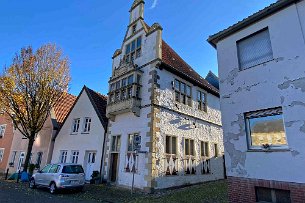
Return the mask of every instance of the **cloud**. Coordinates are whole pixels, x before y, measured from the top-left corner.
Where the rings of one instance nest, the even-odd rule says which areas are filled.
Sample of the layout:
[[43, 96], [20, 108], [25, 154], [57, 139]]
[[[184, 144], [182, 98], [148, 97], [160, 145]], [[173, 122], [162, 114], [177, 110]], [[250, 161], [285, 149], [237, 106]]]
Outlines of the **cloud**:
[[152, 9], [153, 9], [157, 6], [158, 0], [153, 0], [153, 3], [151, 7], [149, 8]]

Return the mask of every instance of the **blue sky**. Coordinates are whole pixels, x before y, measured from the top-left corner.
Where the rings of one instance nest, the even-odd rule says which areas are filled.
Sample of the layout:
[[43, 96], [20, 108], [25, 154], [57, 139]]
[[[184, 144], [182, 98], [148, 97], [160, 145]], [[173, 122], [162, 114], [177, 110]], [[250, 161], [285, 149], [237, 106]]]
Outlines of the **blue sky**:
[[[50, 1], [32, 0], [21, 1], [17, 0], [1, 0], [0, 13], [0, 68], [10, 64], [15, 53], [19, 51], [21, 47], [32, 45], [35, 49], [45, 43], [54, 43], [62, 49], [65, 55], [69, 57], [71, 65], [71, 73], [72, 79], [70, 87], [70, 93], [77, 95], [84, 84], [97, 91], [106, 94], [108, 89], [107, 83], [111, 74], [112, 56], [115, 50], [120, 47], [128, 24], [129, 16], [129, 8], [134, 0], [118, 0], [114, 1], [98, 0], [54, 0]], [[163, 39], [176, 50], [176, 52], [200, 74], [205, 76], [210, 69], [217, 74], [217, 60], [216, 51], [206, 41], [208, 36], [221, 30], [276, 1], [275, 0], [171, 0], [145, 0], [145, 21], [150, 25], [157, 21], [163, 28]]]

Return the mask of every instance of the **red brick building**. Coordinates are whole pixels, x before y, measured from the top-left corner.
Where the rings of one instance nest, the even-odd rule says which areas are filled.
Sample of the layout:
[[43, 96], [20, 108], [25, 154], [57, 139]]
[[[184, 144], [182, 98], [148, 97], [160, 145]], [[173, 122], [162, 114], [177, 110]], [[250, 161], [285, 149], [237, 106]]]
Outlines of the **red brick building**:
[[13, 138], [13, 124], [11, 120], [7, 115], [3, 114], [1, 114], [0, 117], [0, 173], [5, 172], [9, 160], [9, 156]]

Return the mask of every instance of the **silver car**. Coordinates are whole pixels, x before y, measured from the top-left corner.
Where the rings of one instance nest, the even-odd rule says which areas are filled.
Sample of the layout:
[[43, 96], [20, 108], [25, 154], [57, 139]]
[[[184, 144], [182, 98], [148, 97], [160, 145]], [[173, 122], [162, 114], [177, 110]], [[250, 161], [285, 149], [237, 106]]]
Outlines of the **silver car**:
[[50, 188], [49, 189], [50, 193], [53, 194], [58, 190], [63, 189], [71, 189], [82, 190], [85, 184], [85, 176], [84, 171], [81, 165], [73, 164], [47, 164], [43, 169], [32, 175], [31, 179], [30, 177], [29, 187], [33, 189], [37, 187], [37, 186]]

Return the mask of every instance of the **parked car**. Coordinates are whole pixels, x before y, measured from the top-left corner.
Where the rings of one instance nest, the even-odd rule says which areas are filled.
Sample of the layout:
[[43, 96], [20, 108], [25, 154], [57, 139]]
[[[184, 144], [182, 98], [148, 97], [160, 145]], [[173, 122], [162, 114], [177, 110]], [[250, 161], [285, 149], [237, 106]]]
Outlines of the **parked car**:
[[85, 183], [85, 176], [84, 171], [81, 165], [75, 164], [47, 164], [43, 169], [32, 175], [29, 182], [29, 187], [33, 189], [37, 187], [45, 187], [49, 188], [50, 193], [53, 194], [58, 190], [63, 189], [72, 189], [81, 191], [84, 187]]

